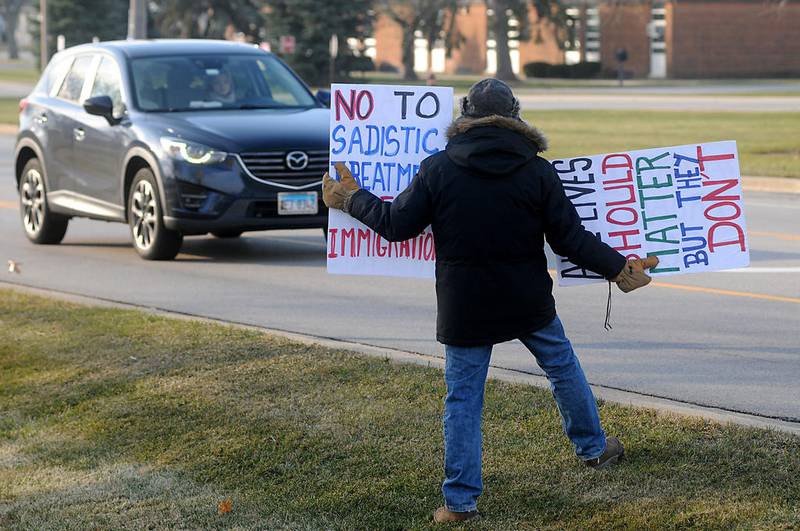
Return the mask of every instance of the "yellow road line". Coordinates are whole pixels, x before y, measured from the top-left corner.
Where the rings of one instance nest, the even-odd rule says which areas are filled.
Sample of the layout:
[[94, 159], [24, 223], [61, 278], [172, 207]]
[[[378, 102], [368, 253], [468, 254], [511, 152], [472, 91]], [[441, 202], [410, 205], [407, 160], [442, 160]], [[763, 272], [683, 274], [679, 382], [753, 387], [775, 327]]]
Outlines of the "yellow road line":
[[800, 241], [800, 235], [796, 235], [787, 233], [774, 232], [762, 231], [748, 231], [749, 235], [769, 237], [787, 241]]
[[651, 285], [655, 286], [681, 290], [721, 295], [750, 298], [780, 302], [784, 302], [800, 304], [800, 298], [778, 296], [722, 289], [701, 287], [661, 282], [652, 282]]
[[8, 201], [0, 200], [0, 208], [12, 209], [16, 209], [18, 207], [18, 203], [15, 201]]
[[[756, 299], [800, 304], [800, 298], [778, 296], [730, 290], [692, 286], [670, 283], [654, 281], [650, 285], [659, 287], [711, 294], [750, 298]], [[556, 274], [556, 270], [552, 269], [548, 269], [548, 273], [555, 279]]]

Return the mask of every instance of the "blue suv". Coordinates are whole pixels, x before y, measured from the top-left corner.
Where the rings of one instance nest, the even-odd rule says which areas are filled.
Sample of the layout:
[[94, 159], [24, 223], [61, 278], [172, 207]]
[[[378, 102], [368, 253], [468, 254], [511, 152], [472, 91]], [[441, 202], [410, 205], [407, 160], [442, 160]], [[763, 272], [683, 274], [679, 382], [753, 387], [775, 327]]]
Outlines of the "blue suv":
[[20, 129], [15, 152], [15, 168], [23, 227], [28, 238], [36, 244], [55, 244], [62, 240], [72, 216], [128, 223], [134, 248], [144, 259], [172, 259], [179, 252], [184, 235], [212, 234], [219, 237], [236, 237], [245, 231], [288, 228], [325, 228], [328, 213], [321, 199], [321, 177], [328, 168], [329, 93], [323, 90], [314, 95], [298, 76], [274, 55], [250, 45], [221, 41], [177, 40], [108, 42], [74, 47], [54, 55], [33, 92], [21, 102]]

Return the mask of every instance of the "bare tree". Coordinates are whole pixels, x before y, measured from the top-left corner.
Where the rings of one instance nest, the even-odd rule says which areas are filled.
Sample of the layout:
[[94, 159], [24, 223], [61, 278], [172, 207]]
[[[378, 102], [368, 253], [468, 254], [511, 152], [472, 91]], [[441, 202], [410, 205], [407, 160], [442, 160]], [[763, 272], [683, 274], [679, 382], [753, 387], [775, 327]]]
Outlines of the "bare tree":
[[496, 70], [495, 77], [502, 80], [511, 81], [518, 80], [514, 74], [510, 54], [510, 50], [508, 33], [509, 31], [509, 14], [513, 12], [511, 7], [516, 7], [518, 12], [524, 15], [522, 21], [528, 21], [527, 5], [525, 1], [511, 0], [488, 0], [486, 5], [494, 11], [491, 20], [491, 27], [495, 42], [496, 58]]
[[10, 59], [19, 59], [19, 52], [15, 36], [20, 10], [25, 4], [27, 0], [0, 0], [0, 11], [5, 21], [5, 31], [8, 48], [8, 54]]
[[459, 0], [410, 0], [400, 1], [384, 0], [382, 4], [387, 15], [402, 28], [402, 61], [405, 80], [414, 80], [418, 79], [414, 69], [414, 57], [416, 32], [420, 31], [427, 40], [429, 54], [438, 39], [444, 40], [447, 54], [460, 43], [461, 37], [457, 30], [455, 20], [458, 9], [463, 2]]
[[485, 0], [488, 8], [493, 9], [493, 15], [491, 21], [491, 28], [496, 44], [497, 70], [495, 77], [508, 81], [518, 80], [513, 71], [510, 55], [509, 32], [512, 28], [509, 23], [512, 16], [518, 24], [512, 29], [517, 33], [514, 38], [519, 41], [526, 41], [531, 38], [530, 15], [530, 8], [534, 9], [538, 17], [538, 23], [547, 20], [554, 23], [557, 31], [565, 24], [565, 12], [560, 0]]

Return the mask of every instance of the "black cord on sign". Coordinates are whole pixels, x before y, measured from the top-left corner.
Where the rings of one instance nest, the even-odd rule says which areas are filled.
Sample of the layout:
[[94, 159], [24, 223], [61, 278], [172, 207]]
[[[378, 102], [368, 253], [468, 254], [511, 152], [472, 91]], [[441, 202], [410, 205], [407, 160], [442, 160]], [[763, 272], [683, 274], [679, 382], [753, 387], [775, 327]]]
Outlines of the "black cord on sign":
[[612, 288], [610, 280], [608, 283], [608, 293], [606, 314], [604, 327], [606, 331], [612, 330], [613, 328], [610, 323], [611, 308]]

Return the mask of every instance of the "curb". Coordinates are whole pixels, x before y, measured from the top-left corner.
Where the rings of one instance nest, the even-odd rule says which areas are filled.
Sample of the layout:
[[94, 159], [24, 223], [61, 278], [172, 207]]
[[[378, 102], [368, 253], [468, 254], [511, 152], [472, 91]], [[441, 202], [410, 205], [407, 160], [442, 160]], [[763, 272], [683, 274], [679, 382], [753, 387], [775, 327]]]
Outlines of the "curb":
[[800, 194], [800, 178], [763, 177], [755, 176], [744, 176], [742, 179], [742, 187], [744, 191], [768, 192], [779, 193]]
[[[226, 325], [236, 328], [262, 332], [309, 345], [317, 345], [334, 349], [345, 350], [402, 364], [413, 364], [444, 369], [444, 358], [396, 349], [346, 341], [333, 338], [310, 335], [183, 313], [147, 306], [41, 288], [0, 280], [0, 287], [84, 305], [125, 309], [133, 309], [164, 317]], [[590, 384], [596, 398], [613, 403], [653, 410], [660, 415], [700, 418], [716, 422], [778, 431], [800, 436], [800, 423], [792, 422], [695, 404], [618, 389]], [[490, 366], [489, 378], [511, 383], [531, 385], [541, 388], [549, 388], [549, 382], [544, 376], [505, 368]]]

